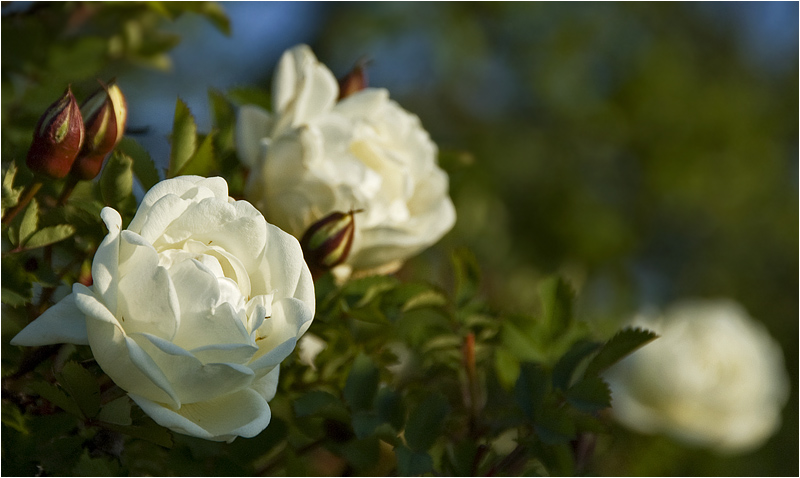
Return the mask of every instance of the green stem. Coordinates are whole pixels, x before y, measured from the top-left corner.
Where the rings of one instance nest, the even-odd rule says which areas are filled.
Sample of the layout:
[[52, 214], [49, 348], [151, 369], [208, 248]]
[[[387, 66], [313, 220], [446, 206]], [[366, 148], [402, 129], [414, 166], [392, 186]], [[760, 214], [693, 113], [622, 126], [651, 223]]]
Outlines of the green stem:
[[66, 204], [67, 200], [73, 191], [79, 180], [73, 176], [71, 174], [68, 178], [66, 183], [57, 202], [57, 206], [62, 206]]

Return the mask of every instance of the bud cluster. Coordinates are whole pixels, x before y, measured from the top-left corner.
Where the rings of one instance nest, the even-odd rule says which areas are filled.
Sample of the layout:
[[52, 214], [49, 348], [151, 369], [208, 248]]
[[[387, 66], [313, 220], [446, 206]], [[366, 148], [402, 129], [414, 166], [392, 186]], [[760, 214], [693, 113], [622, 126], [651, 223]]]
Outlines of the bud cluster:
[[109, 86], [103, 85], [79, 107], [70, 87], [66, 89], [63, 95], [50, 106], [40, 118], [35, 130], [32, 143], [27, 155], [26, 164], [34, 172], [59, 180], [70, 174], [77, 180], [90, 180], [97, 176], [106, 158], [123, 136], [127, 117], [127, 107], [124, 96], [113, 80]]

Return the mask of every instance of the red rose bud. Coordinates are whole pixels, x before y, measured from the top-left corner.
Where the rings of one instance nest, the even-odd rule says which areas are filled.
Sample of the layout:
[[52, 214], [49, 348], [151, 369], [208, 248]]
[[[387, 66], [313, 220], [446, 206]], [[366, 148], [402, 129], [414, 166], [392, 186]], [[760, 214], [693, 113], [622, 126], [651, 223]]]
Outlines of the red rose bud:
[[26, 164], [33, 171], [57, 179], [65, 177], [69, 172], [82, 146], [84, 139], [84, 126], [80, 110], [69, 86], [62, 97], [51, 105], [41, 117], [35, 129], [32, 143], [27, 156]]
[[300, 240], [306, 261], [314, 275], [332, 268], [342, 263], [347, 259], [352, 245], [355, 229], [354, 214], [361, 211], [351, 211], [347, 213], [335, 212], [330, 214], [311, 225]]
[[339, 101], [355, 93], [364, 89], [368, 86], [368, 80], [365, 66], [367, 62], [362, 60], [357, 63], [349, 73], [339, 80]]
[[84, 118], [86, 135], [83, 147], [72, 167], [71, 174], [78, 179], [90, 180], [97, 176], [102, 167], [104, 160], [122, 138], [124, 131], [127, 114], [127, 107], [124, 97], [116, 84], [112, 82], [110, 86], [99, 89], [85, 101], [80, 110]]

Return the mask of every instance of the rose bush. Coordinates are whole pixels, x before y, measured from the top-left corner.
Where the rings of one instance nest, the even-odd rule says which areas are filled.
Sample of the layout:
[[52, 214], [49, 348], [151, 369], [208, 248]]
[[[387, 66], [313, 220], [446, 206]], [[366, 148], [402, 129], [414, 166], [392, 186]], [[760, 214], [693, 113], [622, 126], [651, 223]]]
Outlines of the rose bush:
[[263, 212], [268, 220], [299, 238], [316, 221], [334, 211], [346, 212], [353, 209], [364, 209], [356, 217], [356, 229], [351, 251], [345, 264], [356, 270], [389, 272], [399, 267], [403, 261], [439, 240], [455, 223], [455, 211], [448, 194], [448, 176], [437, 164], [437, 148], [421, 125], [419, 118], [401, 108], [384, 89], [368, 88], [353, 93], [338, 101], [339, 87], [334, 76], [328, 68], [319, 63], [308, 46], [300, 45], [285, 52], [278, 65], [273, 82], [273, 114], [251, 104], [241, 107], [237, 121], [237, 146], [241, 161], [251, 169], [245, 192], [246, 197]]
[[612, 392], [612, 409], [615, 416], [624, 425], [643, 433], [664, 433], [689, 443], [709, 446], [724, 452], [742, 452], [759, 447], [780, 425], [780, 412], [787, 399], [788, 383], [780, 347], [762, 325], [751, 319], [743, 308], [733, 301], [688, 301], [677, 304], [660, 317], [638, 317], [633, 324], [654, 330], [662, 336], [626, 358], [609, 371], [607, 376]]
[[93, 258], [91, 288], [75, 283], [70, 294], [26, 327], [13, 339], [12, 344], [32, 346], [59, 343], [89, 344], [100, 367], [156, 422], [177, 432], [216, 441], [231, 441], [237, 436], [252, 437], [262, 431], [270, 421], [269, 401], [275, 394], [281, 361], [291, 353], [298, 339], [310, 326], [315, 309], [313, 284], [297, 240], [266, 221], [250, 203], [229, 198], [225, 179], [182, 176], [157, 183], [145, 196], [128, 228], [121, 231], [122, 219], [115, 209], [104, 208], [100, 214], [109, 231]]

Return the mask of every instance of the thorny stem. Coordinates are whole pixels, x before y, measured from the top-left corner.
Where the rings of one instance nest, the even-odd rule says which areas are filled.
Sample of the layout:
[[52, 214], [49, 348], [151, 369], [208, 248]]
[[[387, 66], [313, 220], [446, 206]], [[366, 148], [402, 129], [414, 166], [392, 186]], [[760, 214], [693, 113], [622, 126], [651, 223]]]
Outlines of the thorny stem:
[[20, 211], [24, 209], [33, 198], [42, 186], [44, 184], [40, 181], [38, 181], [28, 186], [23, 195], [22, 200], [18, 204], [8, 211], [2, 219], [2, 224], [5, 228]]

